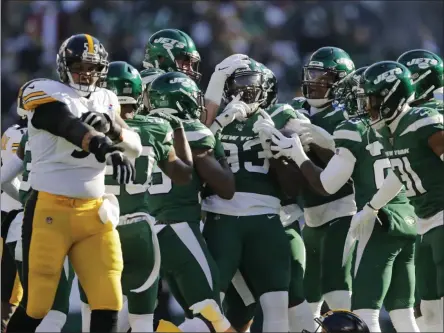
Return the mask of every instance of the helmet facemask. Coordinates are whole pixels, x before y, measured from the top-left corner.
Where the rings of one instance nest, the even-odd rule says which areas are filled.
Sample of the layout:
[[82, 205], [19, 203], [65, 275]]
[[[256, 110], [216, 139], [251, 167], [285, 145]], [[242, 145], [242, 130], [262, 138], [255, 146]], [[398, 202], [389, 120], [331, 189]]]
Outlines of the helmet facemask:
[[[199, 55], [189, 54], [180, 54], [176, 56], [169, 50], [167, 49], [169, 59], [162, 56], [157, 56], [156, 59], [148, 61], [143, 61], [144, 68], [154, 68], [163, 69], [166, 71], [176, 71], [181, 72], [185, 74], [195, 81], [196, 83], [200, 82], [202, 75], [199, 71], [200, 59]], [[149, 51], [144, 58], [153, 58], [149, 56]]]
[[264, 77], [261, 72], [244, 71], [242, 72], [236, 73], [229, 77], [226, 82], [224, 92], [224, 98], [227, 105], [235, 96], [241, 95], [241, 101], [249, 105], [253, 113], [266, 104], [267, 100], [267, 95], [264, 84]]
[[303, 81], [302, 85], [304, 98], [305, 97], [310, 105], [316, 107], [321, 107], [327, 104], [333, 100], [332, 94], [331, 94], [333, 86], [339, 79], [339, 74], [336, 70], [332, 70], [327, 68], [315, 67], [311, 67], [305, 66], [303, 72]]

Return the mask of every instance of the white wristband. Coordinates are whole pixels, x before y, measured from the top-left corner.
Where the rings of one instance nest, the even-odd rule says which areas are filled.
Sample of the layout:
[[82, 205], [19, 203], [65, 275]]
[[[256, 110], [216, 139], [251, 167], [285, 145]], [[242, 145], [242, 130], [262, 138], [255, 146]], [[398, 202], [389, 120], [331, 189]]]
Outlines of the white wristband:
[[291, 154], [291, 158], [295, 161], [299, 168], [305, 161], [308, 161], [309, 159], [308, 157], [303, 150], [297, 153], [293, 152]]

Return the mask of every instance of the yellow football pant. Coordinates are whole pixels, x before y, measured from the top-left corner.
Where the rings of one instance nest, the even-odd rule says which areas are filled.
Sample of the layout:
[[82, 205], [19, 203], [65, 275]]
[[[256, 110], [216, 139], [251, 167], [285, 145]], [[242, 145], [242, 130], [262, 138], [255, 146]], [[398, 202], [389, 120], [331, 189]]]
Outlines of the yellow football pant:
[[33, 191], [26, 204], [24, 213], [23, 240], [23, 264], [25, 292], [27, 299], [27, 314], [31, 317], [41, 320], [49, 311], [53, 303], [65, 257], [68, 254], [70, 260], [88, 299], [91, 309], [120, 310], [122, 306], [121, 275], [123, 268], [123, 262], [120, 241], [118, 233], [110, 223], [102, 223], [97, 213], [102, 203], [102, 199], [75, 199], [43, 192]]

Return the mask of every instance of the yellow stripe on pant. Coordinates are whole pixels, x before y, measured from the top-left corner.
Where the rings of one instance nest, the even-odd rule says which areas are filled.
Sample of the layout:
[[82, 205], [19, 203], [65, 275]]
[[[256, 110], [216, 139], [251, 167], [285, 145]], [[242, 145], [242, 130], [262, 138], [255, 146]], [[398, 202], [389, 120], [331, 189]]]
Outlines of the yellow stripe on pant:
[[14, 284], [9, 303], [13, 305], [18, 306], [18, 305], [22, 299], [23, 295], [23, 290], [18, 273], [16, 273], [16, 278], [15, 276]]
[[121, 310], [122, 304], [121, 284], [120, 280], [123, 267], [121, 247], [118, 233], [110, 223], [104, 224], [99, 218], [98, 211], [102, 203], [102, 198], [96, 199], [75, 199], [43, 192], [33, 191], [26, 204], [24, 215], [23, 238], [24, 257], [23, 266], [25, 282], [28, 288], [27, 313], [31, 317], [39, 319], [44, 317], [50, 310], [54, 299], [65, 256], [68, 255], [74, 269], [87, 296], [91, 309]]

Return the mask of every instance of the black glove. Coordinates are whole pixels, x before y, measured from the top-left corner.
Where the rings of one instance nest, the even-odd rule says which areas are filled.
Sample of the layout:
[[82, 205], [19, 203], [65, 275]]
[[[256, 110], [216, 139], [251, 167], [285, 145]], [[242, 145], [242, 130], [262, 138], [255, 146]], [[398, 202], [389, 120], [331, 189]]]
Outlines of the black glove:
[[135, 173], [136, 175], [135, 167], [123, 153], [118, 151], [115, 151], [108, 156], [108, 162], [112, 163], [113, 171], [113, 178], [120, 184], [128, 184], [130, 181], [135, 182]]
[[122, 130], [121, 126], [112, 121], [112, 120], [108, 114], [95, 111], [89, 111], [81, 115], [81, 120], [85, 123], [91, 126], [96, 130], [103, 133], [107, 136], [114, 142], [119, 141]]
[[100, 136], [98, 135], [91, 138], [88, 149], [90, 153], [94, 154], [98, 162], [103, 163], [106, 161], [108, 154], [115, 152], [122, 152], [124, 148], [114, 146], [113, 142], [106, 136]]

